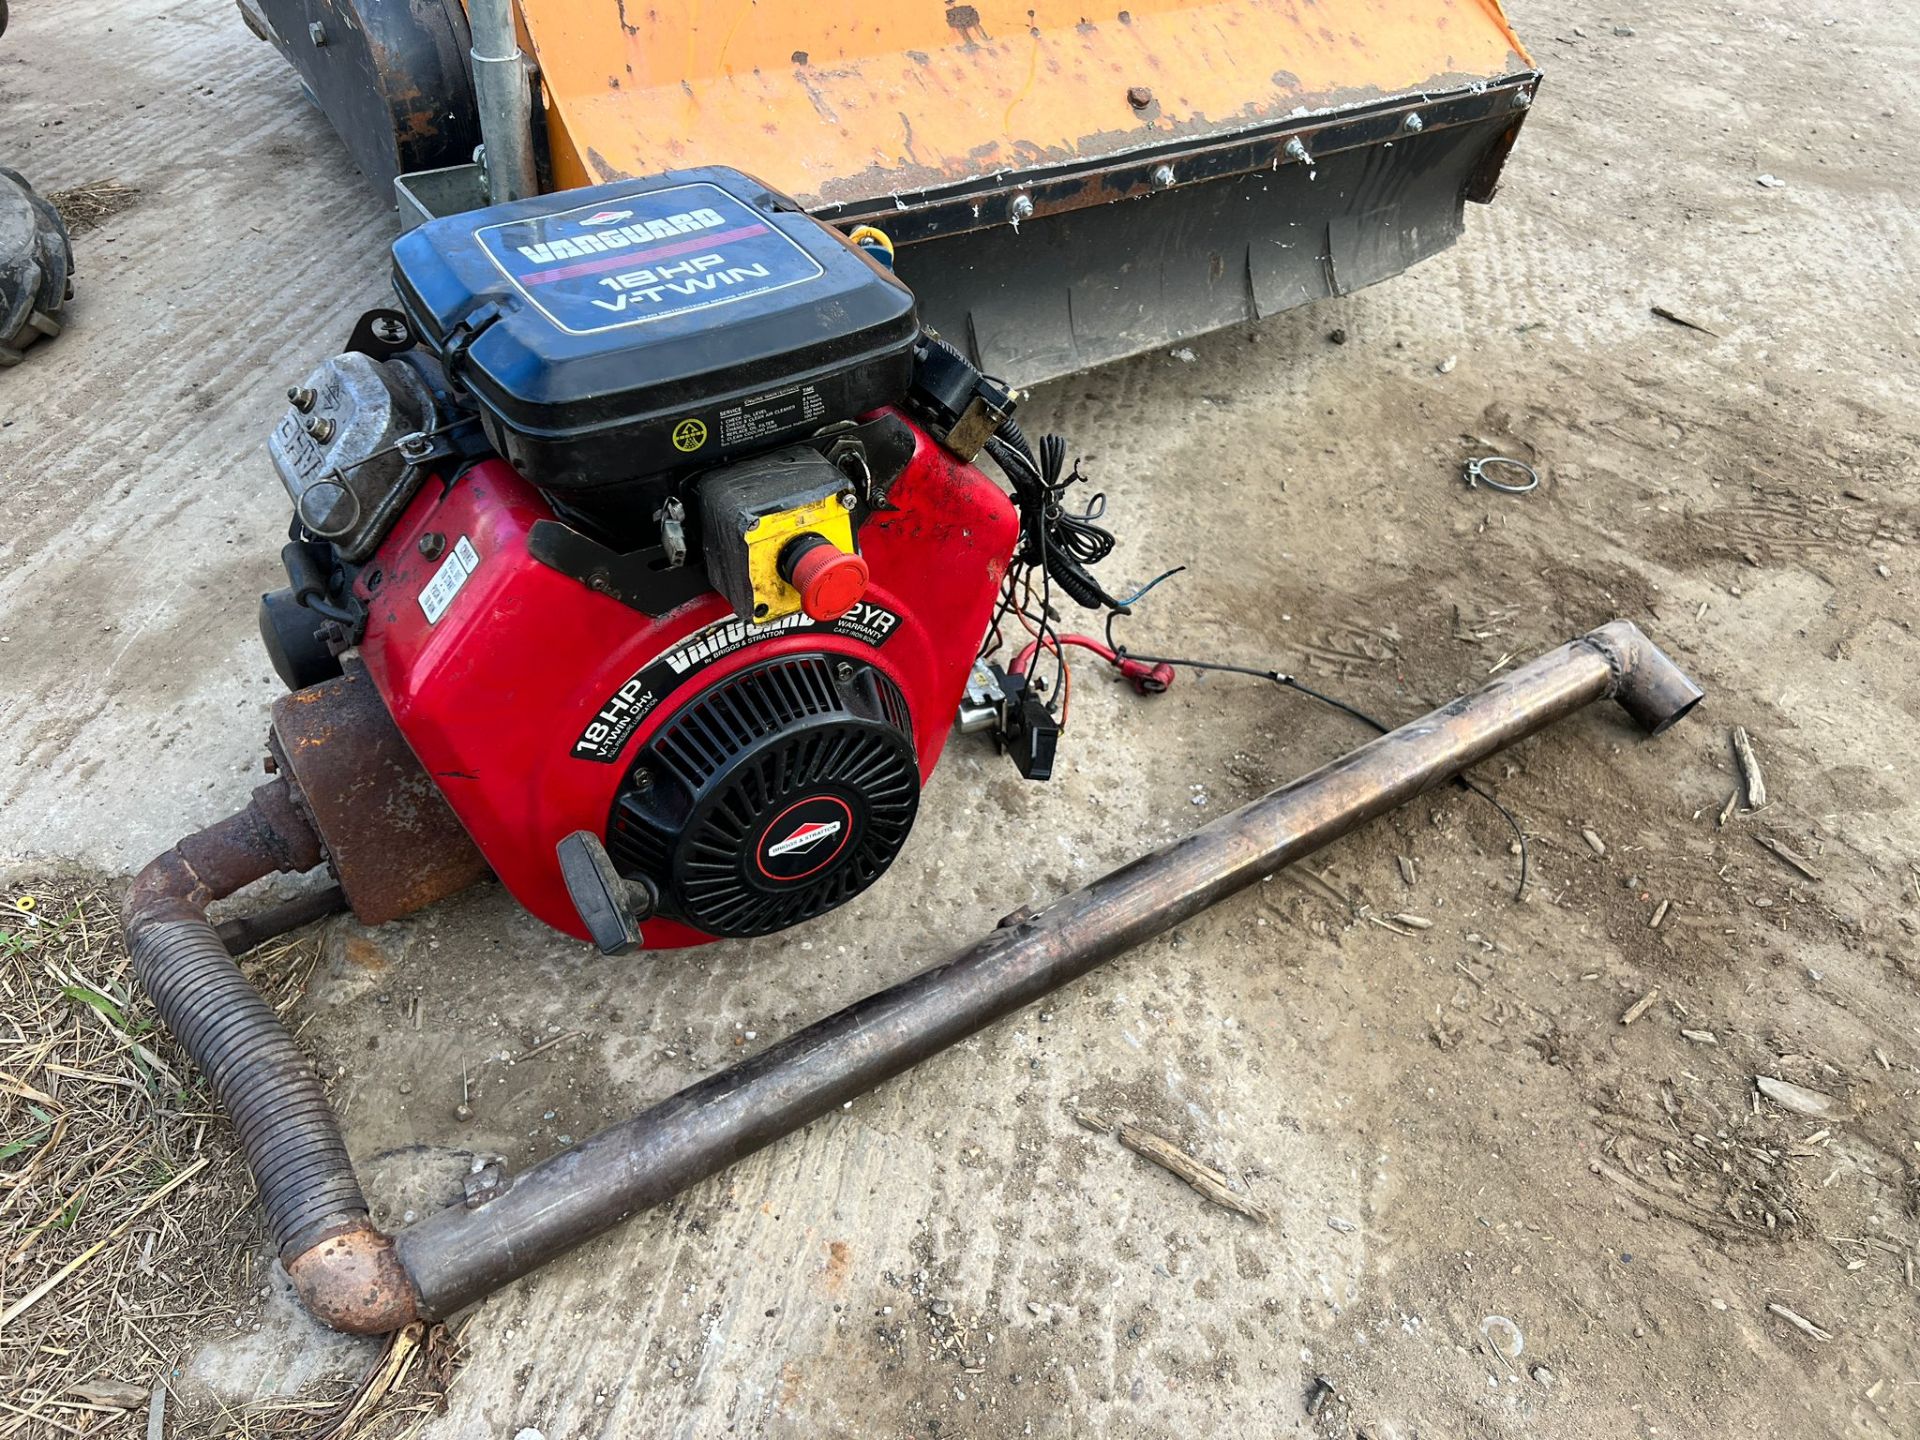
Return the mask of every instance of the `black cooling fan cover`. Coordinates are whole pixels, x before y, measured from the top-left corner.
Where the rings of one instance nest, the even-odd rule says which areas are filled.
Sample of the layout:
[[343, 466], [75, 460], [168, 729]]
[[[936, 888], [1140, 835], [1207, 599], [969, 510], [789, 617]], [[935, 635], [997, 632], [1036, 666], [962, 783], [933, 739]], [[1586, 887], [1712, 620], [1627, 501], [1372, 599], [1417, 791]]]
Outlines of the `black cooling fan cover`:
[[852, 657], [803, 653], [766, 661], [736, 673], [693, 696], [641, 747], [614, 806], [606, 844], [622, 874], [650, 881], [660, 895], [659, 910], [713, 936], [740, 937], [770, 933], [812, 918], [852, 898], [881, 877], [905, 841], [917, 810], [920, 782], [907, 704], [896, 685], [875, 667]]

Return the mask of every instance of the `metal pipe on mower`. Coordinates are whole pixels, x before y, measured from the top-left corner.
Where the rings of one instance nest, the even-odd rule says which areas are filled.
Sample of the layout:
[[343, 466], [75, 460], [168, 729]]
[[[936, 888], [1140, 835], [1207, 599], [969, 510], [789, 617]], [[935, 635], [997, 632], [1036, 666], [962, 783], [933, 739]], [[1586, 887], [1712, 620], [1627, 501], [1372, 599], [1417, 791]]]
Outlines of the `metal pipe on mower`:
[[[1703, 692], [1631, 623], [1617, 621], [1559, 648], [985, 937], [952, 959], [828, 1017], [477, 1196], [384, 1237], [372, 1228], [331, 1113], [317, 1117], [289, 1073], [312, 1073], [276, 1020], [267, 1035], [252, 1007], [266, 1010], [233, 966], [203, 913], [210, 889], [176, 884], [174, 855], [191, 855], [210, 830], [154, 863], [127, 904], [127, 929], [137, 968], [163, 1017], [209, 1076], [235, 1121], [296, 1289], [316, 1316], [339, 1329], [376, 1333], [421, 1317], [441, 1319], [1012, 1013], [1591, 702], [1613, 697], [1648, 735], [1659, 735], [1698, 704]], [[286, 1102], [261, 1098], [254, 1085], [304, 1097], [297, 1123], [273, 1123]], [[176, 977], [177, 954], [220, 989], [203, 992]]]
[[538, 171], [533, 139], [531, 78], [525, 54], [519, 49], [513, 0], [469, 0], [468, 20], [471, 37], [470, 61], [481, 132], [489, 201], [495, 205], [539, 194]]

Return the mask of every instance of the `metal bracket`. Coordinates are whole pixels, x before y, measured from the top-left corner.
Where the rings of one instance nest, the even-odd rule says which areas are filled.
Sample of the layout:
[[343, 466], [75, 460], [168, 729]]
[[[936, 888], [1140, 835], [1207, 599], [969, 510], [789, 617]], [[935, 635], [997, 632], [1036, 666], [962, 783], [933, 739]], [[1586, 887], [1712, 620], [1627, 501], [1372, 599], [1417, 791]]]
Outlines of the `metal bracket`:
[[394, 189], [402, 230], [411, 229], [430, 220], [484, 208], [489, 204], [486, 175], [478, 164], [464, 163], [428, 170], [407, 172], [394, 178]]
[[406, 316], [398, 310], [382, 308], [368, 311], [359, 318], [345, 346], [345, 351], [363, 353], [379, 361], [384, 361], [413, 347], [416, 337]]
[[655, 545], [622, 554], [557, 520], [537, 521], [528, 536], [528, 554], [537, 561], [633, 609], [653, 617], [662, 616], [712, 589], [704, 568], [673, 564], [665, 546]]
[[801, 442], [821, 450], [826, 459], [854, 481], [869, 509], [883, 509], [887, 492], [912, 460], [916, 444], [912, 428], [896, 414], [886, 413], [866, 422], [821, 434]]
[[502, 1161], [494, 1160], [480, 1166], [465, 1177], [463, 1184], [463, 1207], [468, 1210], [477, 1209], [504, 1192], [509, 1187], [510, 1181]]

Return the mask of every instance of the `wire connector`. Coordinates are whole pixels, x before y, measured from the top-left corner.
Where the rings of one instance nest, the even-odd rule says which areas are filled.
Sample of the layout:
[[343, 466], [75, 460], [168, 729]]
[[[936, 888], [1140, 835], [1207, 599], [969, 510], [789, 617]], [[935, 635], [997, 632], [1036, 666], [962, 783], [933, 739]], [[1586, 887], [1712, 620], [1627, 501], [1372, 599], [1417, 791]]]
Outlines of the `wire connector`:
[[1002, 429], [1016, 405], [1015, 395], [1007, 387], [986, 376], [952, 345], [928, 330], [916, 352], [914, 373], [906, 404], [944, 447], [966, 463], [972, 463], [985, 445]]
[[1117, 658], [1117, 667], [1121, 676], [1127, 680], [1137, 694], [1144, 696], [1165, 693], [1174, 681], [1176, 672], [1171, 664], [1164, 662], [1150, 662], [1124, 656]]
[[1061, 726], [1044, 698], [1034, 690], [1027, 675], [1018, 670], [1007, 671], [996, 665], [987, 667], [999, 692], [998, 717], [992, 734], [998, 749], [1010, 756], [1023, 779], [1043, 782], [1051, 777]]

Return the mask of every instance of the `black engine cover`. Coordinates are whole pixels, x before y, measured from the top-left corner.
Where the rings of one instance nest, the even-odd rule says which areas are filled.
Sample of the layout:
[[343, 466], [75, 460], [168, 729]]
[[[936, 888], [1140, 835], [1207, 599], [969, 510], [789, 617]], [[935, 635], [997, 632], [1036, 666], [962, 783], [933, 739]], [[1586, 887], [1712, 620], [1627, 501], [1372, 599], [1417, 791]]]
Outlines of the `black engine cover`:
[[589, 509], [630, 482], [700, 469], [777, 447], [903, 399], [911, 381], [918, 330], [912, 293], [843, 236], [756, 180], [726, 167], [703, 167], [521, 200], [429, 221], [405, 234], [393, 246], [394, 286], [414, 329], [470, 394], [493, 445], [529, 482]]
[[751, 937], [790, 927], [845, 902], [880, 878], [903, 845], [917, 811], [920, 781], [906, 701], [892, 681], [871, 665], [846, 656], [788, 655], [750, 667], [701, 692], [676, 713], [643, 745], [610, 817], [606, 848], [624, 876], [649, 881], [659, 894], [658, 910], [716, 937]]

